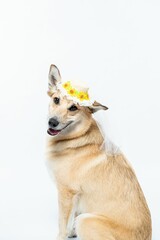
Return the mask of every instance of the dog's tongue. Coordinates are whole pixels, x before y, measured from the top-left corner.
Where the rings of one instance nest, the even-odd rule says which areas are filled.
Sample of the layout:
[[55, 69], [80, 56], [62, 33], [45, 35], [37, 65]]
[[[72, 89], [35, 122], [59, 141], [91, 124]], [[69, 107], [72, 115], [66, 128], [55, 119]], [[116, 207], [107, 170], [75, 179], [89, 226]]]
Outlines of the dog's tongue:
[[58, 133], [62, 131], [60, 130], [56, 130], [49, 128], [47, 131], [48, 134], [53, 136], [58, 134]]

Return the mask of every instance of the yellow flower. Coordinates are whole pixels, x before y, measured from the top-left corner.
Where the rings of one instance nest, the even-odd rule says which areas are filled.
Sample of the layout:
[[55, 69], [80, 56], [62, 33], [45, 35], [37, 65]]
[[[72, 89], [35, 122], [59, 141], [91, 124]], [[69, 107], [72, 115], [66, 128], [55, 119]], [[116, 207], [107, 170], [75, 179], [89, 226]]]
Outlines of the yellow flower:
[[82, 100], [81, 101], [85, 100], [89, 100], [89, 96], [88, 93], [86, 93], [81, 91], [77, 93], [79, 94], [77, 95], [78, 99]]
[[69, 81], [65, 83], [64, 82], [63, 87], [66, 89], [68, 89], [72, 86], [71, 85]]
[[89, 100], [89, 97], [88, 93], [85, 93], [84, 98], [85, 100]]
[[74, 93], [76, 93], [75, 89], [71, 88], [68, 92], [70, 95], [75, 96], [76, 94]]
[[81, 92], [80, 91], [79, 98], [81, 101], [84, 99], [84, 94]]

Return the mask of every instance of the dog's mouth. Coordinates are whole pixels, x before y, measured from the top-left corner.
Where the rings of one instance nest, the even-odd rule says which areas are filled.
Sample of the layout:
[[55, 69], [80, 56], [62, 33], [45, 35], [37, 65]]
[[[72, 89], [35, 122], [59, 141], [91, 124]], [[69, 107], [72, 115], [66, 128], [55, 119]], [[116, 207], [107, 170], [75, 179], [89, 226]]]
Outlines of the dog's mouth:
[[49, 128], [47, 131], [48, 134], [52, 136], [56, 136], [57, 135], [63, 130], [69, 126], [72, 122], [72, 121], [68, 123], [65, 127], [60, 130], [56, 130], [52, 128]]
[[54, 136], [61, 132], [61, 130], [56, 130], [51, 128], [50, 127], [47, 131], [48, 134], [52, 136]]

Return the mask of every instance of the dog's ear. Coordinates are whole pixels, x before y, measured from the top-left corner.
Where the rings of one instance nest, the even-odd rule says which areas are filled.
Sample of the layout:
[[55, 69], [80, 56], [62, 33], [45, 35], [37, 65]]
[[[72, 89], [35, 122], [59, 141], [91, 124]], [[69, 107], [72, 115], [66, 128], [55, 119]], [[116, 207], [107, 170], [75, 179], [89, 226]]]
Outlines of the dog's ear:
[[94, 113], [100, 110], [106, 110], [109, 108], [101, 104], [96, 101], [94, 101], [94, 102], [89, 108], [92, 114], [93, 113]]
[[49, 95], [55, 91], [56, 89], [56, 87], [57, 83], [61, 82], [61, 77], [59, 69], [54, 65], [53, 64], [50, 66], [48, 78], [49, 80], [48, 85], [49, 89], [48, 93]]

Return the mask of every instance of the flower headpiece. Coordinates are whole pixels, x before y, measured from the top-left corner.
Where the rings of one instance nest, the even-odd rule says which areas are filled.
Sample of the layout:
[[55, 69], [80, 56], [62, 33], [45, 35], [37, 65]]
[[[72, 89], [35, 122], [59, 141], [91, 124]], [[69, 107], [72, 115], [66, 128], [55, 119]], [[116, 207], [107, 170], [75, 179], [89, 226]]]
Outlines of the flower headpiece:
[[59, 83], [57, 87], [61, 92], [63, 95], [67, 96], [68, 99], [72, 100], [82, 106], [88, 106], [92, 105], [93, 101], [92, 102], [88, 93], [88, 88], [79, 84], [79, 83], [77, 84], [76, 82], [66, 81], [68, 82], [60, 83]]

